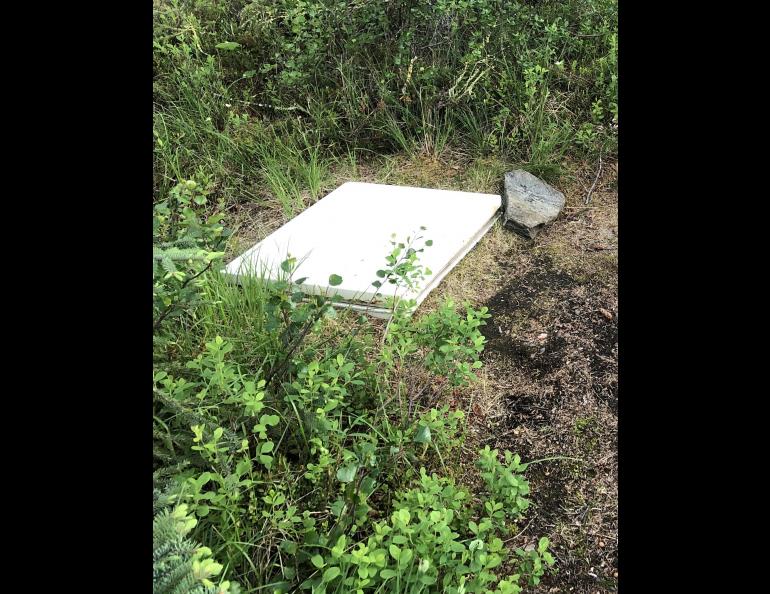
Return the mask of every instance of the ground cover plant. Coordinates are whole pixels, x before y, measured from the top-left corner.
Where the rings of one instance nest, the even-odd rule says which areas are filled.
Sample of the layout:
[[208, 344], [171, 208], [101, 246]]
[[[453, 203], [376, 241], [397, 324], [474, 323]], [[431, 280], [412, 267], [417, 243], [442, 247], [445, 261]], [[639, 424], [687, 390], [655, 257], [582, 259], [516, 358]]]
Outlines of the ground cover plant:
[[[582, 184], [596, 188], [594, 204], [569, 213], [585, 218], [600, 208], [617, 145], [617, 3], [605, 0], [518, 2], [485, 0], [339, 1], [268, 1], [154, 0], [153, 390], [154, 588], [156, 592], [473, 592], [500, 594], [570, 585], [574, 591], [612, 591], [612, 559], [607, 579], [572, 577], [584, 535], [570, 533], [555, 508], [537, 505], [538, 489], [551, 494], [550, 471], [566, 486], [584, 480], [578, 461], [603, 449], [608, 429], [602, 414], [583, 408], [580, 419], [570, 419], [570, 447], [539, 449], [549, 439], [524, 432], [527, 441], [516, 441], [507, 430], [492, 442], [479, 436], [478, 424], [501, 354], [516, 362], [530, 383], [543, 382], [541, 369], [558, 369], [547, 356], [560, 342], [532, 352], [499, 330], [502, 318], [516, 329], [522, 320], [508, 320], [508, 285], [485, 301], [452, 280], [475, 271], [465, 262], [414, 316], [406, 302], [393, 303], [394, 317], [387, 325], [334, 307], [333, 299], [297, 292], [292, 258], [284, 262], [285, 279], [275, 284], [252, 278], [236, 287], [219, 272], [224, 258], [296, 214], [343, 180], [352, 179], [496, 192], [501, 172], [519, 165], [556, 183]], [[420, 249], [430, 249], [430, 228], [419, 247], [400, 237], [372, 270], [372, 283], [421, 283], [430, 274], [419, 265]], [[575, 250], [556, 227], [553, 279], [569, 278], [569, 290], [593, 285], [579, 276], [607, 269], [605, 249], [594, 251], [601, 263], [572, 262]], [[498, 243], [514, 261], [531, 258], [495, 228], [478, 248], [486, 277], [500, 275], [498, 263], [484, 256]], [[533, 299], [532, 318], [550, 321], [556, 306]], [[614, 389], [597, 378], [594, 390], [610, 407]], [[581, 572], [597, 576], [600, 569], [587, 565]], [[567, 378], [557, 388], [571, 395]], [[555, 551], [553, 540], [573, 546]], [[552, 427], [563, 437], [560, 419]]]
[[[406, 301], [393, 301], [393, 318], [380, 341], [368, 319], [334, 311], [332, 298], [302, 294], [294, 288], [291, 259], [285, 261], [286, 280], [273, 283], [255, 277], [243, 289], [221, 278], [210, 281], [229, 304], [239, 299], [241, 291], [258, 295], [245, 327], [217, 326], [205, 292], [187, 300], [185, 342], [172, 341], [188, 353], [178, 371], [159, 353], [153, 377], [157, 473], [167, 474], [162, 497], [175, 508], [170, 517], [191, 513], [201, 526], [200, 537], [245, 588], [286, 592], [297, 588], [315, 591], [429, 591], [438, 584], [446, 592], [493, 592], [500, 577], [493, 572], [509, 555], [503, 543], [529, 504], [521, 460], [507, 452], [501, 464], [497, 450], [483, 449], [477, 461], [485, 484], [474, 496], [456, 484], [444, 458], [460, 445], [464, 411], [426, 406], [414, 398], [412, 377], [421, 374], [429, 381], [441, 378], [456, 388], [473, 381], [485, 339], [478, 329], [488, 315], [467, 305], [464, 317], [457, 314], [452, 301], [416, 322]], [[184, 300], [167, 297], [169, 293], [183, 294], [199, 272], [156, 267], [156, 292], [174, 305]], [[415, 251], [399, 254], [401, 242], [385, 260], [393, 267], [376, 276], [407, 286], [415, 283]], [[520, 575], [536, 583], [544, 569], [541, 558], [552, 563], [545, 538], [532, 561], [519, 564], [523, 571], [501, 582], [500, 591], [517, 592]], [[242, 361], [220, 329], [231, 335], [246, 332], [263, 362], [255, 369]], [[203, 260], [217, 262], [217, 252], [208, 252]]]

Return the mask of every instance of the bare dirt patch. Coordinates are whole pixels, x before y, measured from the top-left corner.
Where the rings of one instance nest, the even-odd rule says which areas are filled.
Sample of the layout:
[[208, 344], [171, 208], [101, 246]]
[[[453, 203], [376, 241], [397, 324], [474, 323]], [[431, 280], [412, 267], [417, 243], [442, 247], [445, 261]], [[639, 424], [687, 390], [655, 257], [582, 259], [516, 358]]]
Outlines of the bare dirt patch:
[[[524, 240], [497, 224], [427, 299], [420, 310], [430, 310], [446, 297], [488, 307], [491, 316], [483, 330], [487, 340], [480, 382], [472, 389], [468, 440], [462, 465], [469, 468], [480, 444], [519, 453], [523, 460], [538, 461], [526, 471], [532, 488], [532, 504], [526, 520], [508, 546], [525, 547], [544, 535], [550, 539], [559, 572], [543, 578], [539, 586], [524, 591], [542, 593], [570, 592], [591, 594], [617, 591], [617, 418], [618, 395], [617, 217], [616, 165], [607, 162], [587, 205], [584, 200], [597, 172], [590, 165], [573, 164], [556, 185], [568, 198], [563, 213], [532, 241]], [[501, 177], [490, 176], [487, 181], [472, 189], [494, 193]], [[480, 179], [472, 167], [462, 170], [458, 180]]]
[[489, 375], [503, 395], [501, 416], [496, 425], [493, 445], [518, 452], [526, 460], [557, 458], [533, 465], [528, 472], [533, 492], [532, 522], [520, 537], [522, 545], [539, 534], [551, 537], [560, 573], [545, 579], [539, 591], [565, 591], [584, 592], [611, 591], [615, 589], [617, 522], [616, 488], [617, 410], [617, 317], [614, 291], [598, 282], [581, 283], [557, 269], [550, 259], [536, 259], [534, 268], [505, 286], [487, 302], [492, 317], [485, 331], [489, 342], [483, 356]]
[[483, 331], [488, 341], [484, 354], [485, 369], [484, 394], [493, 394], [494, 410], [488, 410], [477, 430], [491, 446], [519, 453], [527, 461], [547, 459], [531, 466], [527, 473], [531, 484], [533, 505], [526, 524], [510, 545], [525, 546], [540, 536], [549, 536], [559, 572], [545, 578], [533, 592], [613, 592], [617, 590], [617, 354], [617, 195], [614, 189], [616, 168], [610, 166], [594, 192], [590, 206], [586, 208], [581, 180], [590, 177], [590, 171], [577, 171], [565, 191], [569, 208], [533, 242], [520, 241], [504, 250], [488, 253], [480, 246], [489, 278], [502, 280], [493, 288], [485, 287], [477, 304], [488, 306], [491, 317]]

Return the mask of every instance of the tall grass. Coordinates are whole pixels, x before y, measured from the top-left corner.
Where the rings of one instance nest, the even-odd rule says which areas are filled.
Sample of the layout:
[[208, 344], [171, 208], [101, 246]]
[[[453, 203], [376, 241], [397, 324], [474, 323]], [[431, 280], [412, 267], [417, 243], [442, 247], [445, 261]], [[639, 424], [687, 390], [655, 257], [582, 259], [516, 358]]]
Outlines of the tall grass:
[[328, 163], [321, 155], [320, 144], [312, 141], [310, 133], [301, 130], [293, 136], [282, 136], [274, 131], [268, 131], [255, 146], [255, 154], [259, 163], [261, 177], [269, 191], [270, 199], [277, 203], [286, 217], [290, 218], [303, 210], [319, 197], [324, 180], [328, 173]]
[[201, 305], [195, 312], [196, 319], [200, 320], [201, 341], [211, 340], [216, 336], [222, 336], [234, 342], [235, 350], [244, 361], [254, 368], [263, 368], [273, 364], [275, 358], [281, 350], [281, 345], [272, 329], [266, 328], [267, 310], [271, 293], [263, 274], [244, 275], [236, 283], [233, 277], [223, 272], [212, 272], [208, 277]]
[[[293, 216], [318, 197], [329, 163], [361, 148], [379, 153], [422, 153], [435, 158], [450, 148], [472, 156], [494, 155], [547, 176], [556, 176], [566, 154], [588, 159], [615, 153], [617, 117], [617, 39], [616, 0], [546, 0], [536, 3], [481, 0], [462, 6], [425, 0], [360, 3], [343, 12], [330, 0], [309, 0], [301, 7], [288, 0], [245, 4], [240, 1], [160, 0], [156, 9], [154, 47], [155, 196], [163, 196], [174, 181], [203, 171], [212, 177], [217, 196], [227, 203], [254, 199], [279, 210], [285, 217]], [[220, 48], [225, 41], [239, 44]]]

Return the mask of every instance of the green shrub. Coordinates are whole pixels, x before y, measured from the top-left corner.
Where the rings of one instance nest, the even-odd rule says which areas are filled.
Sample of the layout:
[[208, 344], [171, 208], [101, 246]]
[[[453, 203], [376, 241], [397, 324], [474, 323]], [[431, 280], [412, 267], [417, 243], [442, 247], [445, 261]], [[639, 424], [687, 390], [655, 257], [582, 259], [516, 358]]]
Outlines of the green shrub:
[[169, 193], [167, 199], [155, 205], [153, 211], [153, 284], [154, 330], [158, 330], [164, 321], [179, 315], [196, 302], [203, 282], [202, 275], [220, 261], [224, 253], [222, 249], [229, 234], [221, 223], [222, 215], [218, 213], [202, 218], [198, 210], [207, 203], [205, 184], [192, 180], [185, 180], [176, 185]]
[[224, 567], [211, 558], [211, 550], [186, 538], [198, 521], [188, 513], [186, 505], [178, 505], [173, 510], [165, 509], [156, 514], [153, 521], [153, 594], [238, 594], [240, 590], [238, 584], [222, 581], [216, 586], [212, 580]]
[[481, 367], [481, 362], [478, 358], [483, 350], [485, 342], [485, 338], [479, 329], [490, 316], [486, 307], [476, 310], [466, 303], [465, 308], [466, 313], [464, 317], [458, 314], [453, 302], [447, 298], [437, 310], [422, 317], [417, 325], [416, 340], [421, 347], [429, 350], [424, 360], [426, 367], [434, 373], [446, 376], [452, 385], [463, 385], [476, 378], [472, 371]]
[[[178, 514], [203, 548], [184, 544], [185, 555], [172, 563], [164, 558], [156, 573], [163, 587], [213, 587], [191, 579], [209, 579], [222, 568], [201, 552], [214, 551], [246, 591], [290, 592], [304, 586], [314, 592], [518, 592], [520, 579], [535, 584], [552, 562], [546, 546], [510, 554], [503, 543], [527, 509], [529, 487], [519, 457], [485, 448], [476, 463], [484, 486], [472, 488], [454, 477], [458, 472], [451, 464], [464, 442], [464, 413], [455, 406], [423, 400], [421, 394], [429, 386], [459, 395], [473, 379], [485, 344], [480, 328], [489, 313], [466, 305], [462, 315], [451, 301], [422, 316], [411, 313], [412, 301], [394, 301], [394, 315], [383, 337], [350, 311], [337, 315], [331, 298], [299, 292], [295, 258], [288, 256], [281, 267], [286, 277], [273, 282], [258, 278], [234, 285], [216, 270], [203, 274], [218, 257], [202, 260], [180, 260], [181, 277], [155, 269], [156, 290], [171, 299], [157, 306], [177, 308], [158, 329], [166, 342], [153, 370], [154, 460], [156, 502], [185, 506]], [[173, 238], [204, 251], [218, 248], [226, 232], [218, 221], [202, 222], [199, 209], [206, 207], [205, 185], [182, 183], [157, 215], [156, 237]], [[395, 239], [375, 283], [393, 282], [401, 289], [420, 284], [429, 272], [419, 263], [419, 254], [431, 244], [418, 234], [402, 243]], [[195, 276], [189, 294], [179, 284]], [[517, 573], [499, 576], [503, 562]], [[333, 285], [343, 281], [336, 275], [329, 276]]]
[[585, 156], [616, 152], [617, 112], [617, 0], [580, 0], [531, 2], [490, 0], [393, 0], [389, 2], [344, 2], [340, 0], [225, 0], [160, 0], [155, 11], [153, 44], [154, 66], [155, 197], [164, 195], [175, 182], [207, 169], [217, 179], [213, 192], [229, 200], [263, 200], [290, 215], [318, 194], [327, 161], [353, 150], [424, 152], [436, 156], [450, 146], [477, 155], [492, 153], [527, 164], [533, 172], [550, 177], [558, 173], [561, 160], [569, 152]]
[[[344, 534], [332, 540], [321, 539], [320, 546], [310, 559], [311, 567], [318, 570], [301, 585], [315, 592], [410, 592], [491, 593], [497, 581], [497, 593], [521, 592], [518, 582], [523, 575], [530, 584], [537, 584], [548, 566], [553, 565], [553, 558], [547, 551], [548, 539], [541, 539], [538, 548], [532, 551], [517, 551], [520, 572], [500, 581], [496, 571], [509, 555], [500, 536], [504, 534], [504, 517], [519, 517], [518, 509], [501, 509], [478, 523], [470, 519], [473, 515], [492, 508], [488, 499], [476, 504], [465, 489], [457, 487], [451, 479], [427, 474], [423, 467], [416, 486], [397, 493], [389, 520], [374, 523], [371, 535], [363, 541], [351, 542]], [[495, 482], [490, 485], [490, 493], [499, 494], [507, 490]], [[489, 464], [489, 452], [482, 452], [482, 464]]]

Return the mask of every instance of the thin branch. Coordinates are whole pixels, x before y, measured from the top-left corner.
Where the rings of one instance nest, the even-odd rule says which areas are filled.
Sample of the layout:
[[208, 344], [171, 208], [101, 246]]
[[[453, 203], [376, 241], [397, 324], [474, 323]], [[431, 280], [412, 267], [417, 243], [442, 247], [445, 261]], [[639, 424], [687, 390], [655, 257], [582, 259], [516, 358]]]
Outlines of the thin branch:
[[584, 203], [587, 205], [589, 204], [596, 185], [598, 181], [602, 171], [602, 159], [600, 153], [598, 163], [599, 165], [597, 173], [593, 183], [585, 199]]
[[324, 312], [324, 308], [326, 304], [323, 305], [306, 323], [303, 329], [296, 339], [280, 364], [276, 365], [265, 379], [266, 384], [265, 387], [266, 392], [270, 387], [273, 380], [277, 377], [282, 376], [290, 361], [292, 355], [318, 320], [320, 319]]
[[[178, 306], [178, 302], [171, 305], [166, 308], [156, 321], [153, 326], [153, 331], [156, 331], [160, 326], [164, 319]], [[184, 289], [191, 281], [197, 278], [211, 268], [213, 261], [210, 261], [203, 269], [194, 275], [186, 279], [181, 286], [180, 290]]]
[[530, 520], [524, 528], [515, 535], [509, 538], [505, 541], [503, 542], [506, 544], [514, 540], [519, 536], [524, 533], [538, 516], [535, 514]]

